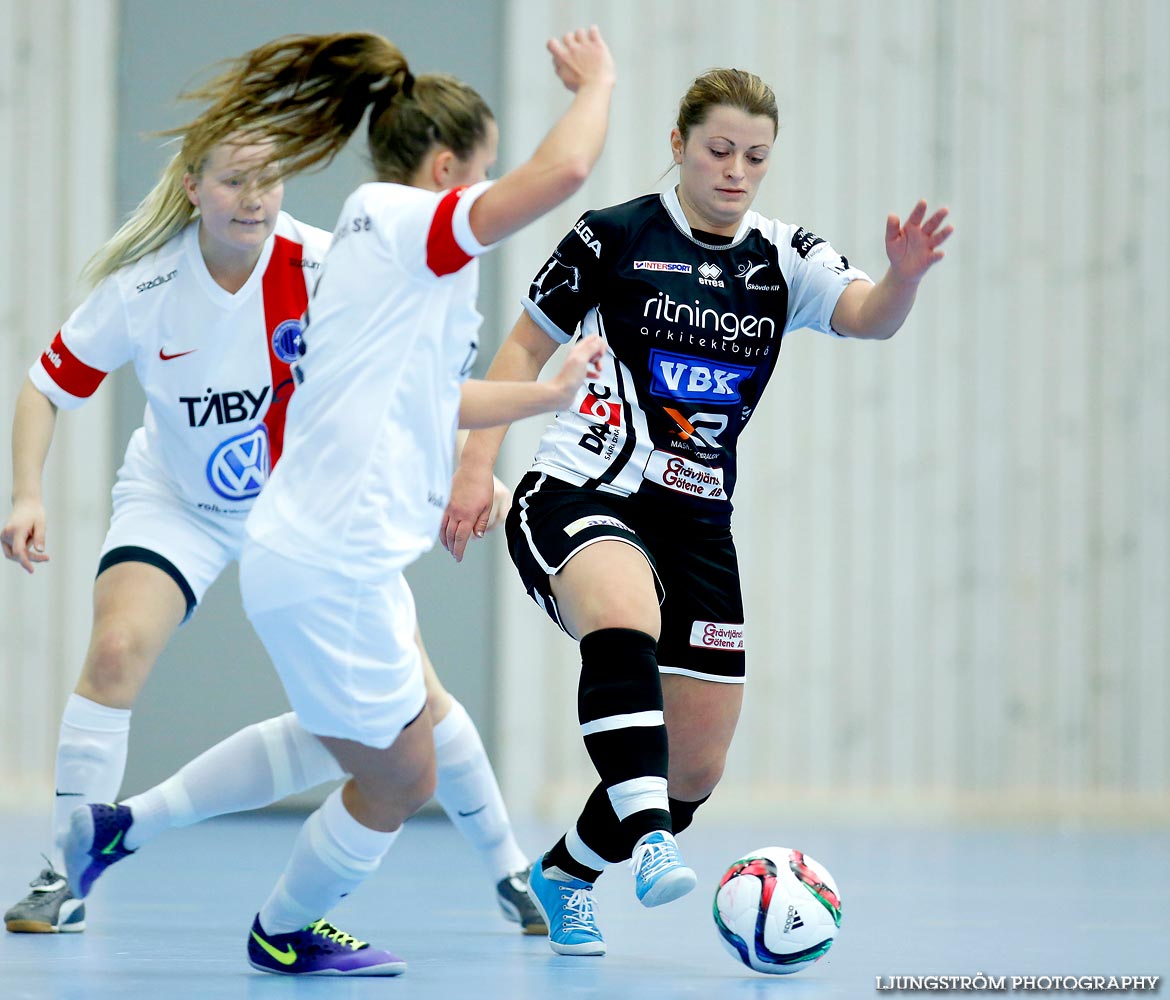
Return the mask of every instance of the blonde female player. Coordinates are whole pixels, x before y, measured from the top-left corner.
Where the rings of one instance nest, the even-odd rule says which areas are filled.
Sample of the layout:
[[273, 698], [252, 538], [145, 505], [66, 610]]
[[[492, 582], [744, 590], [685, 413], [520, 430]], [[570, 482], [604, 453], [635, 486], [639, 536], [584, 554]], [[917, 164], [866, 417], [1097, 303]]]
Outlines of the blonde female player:
[[[361, 187], [346, 201], [312, 301], [294, 372], [299, 384], [289, 409], [283, 458], [249, 517], [240, 570], [246, 612], [271, 655], [299, 721], [321, 739], [351, 778], [305, 824], [286, 869], [247, 937], [250, 963], [263, 971], [294, 975], [394, 975], [405, 969], [402, 960], [335, 929], [322, 916], [377, 868], [406, 818], [431, 796], [436, 757], [414, 630], [414, 606], [401, 571], [434, 542], [449, 488], [455, 426], [486, 427], [563, 406], [599, 367], [600, 339], [579, 343], [556, 378], [541, 385], [465, 382], [477, 349], [476, 257], [579, 189], [602, 149], [613, 82], [613, 62], [596, 28], [549, 42], [557, 74], [575, 97], [529, 160], [494, 184], [484, 180], [496, 153], [497, 129], [476, 92], [453, 81], [430, 80], [438, 110], [430, 112], [400, 50], [379, 36], [364, 33], [282, 39], [249, 53], [216, 83], [221, 112], [272, 143], [271, 158], [291, 169], [334, 155], [369, 108], [369, 148], [379, 181]], [[65, 854], [71, 881], [83, 897], [106, 866], [124, 856], [136, 822], [132, 807], [92, 805], [76, 810]], [[446, 127], [453, 121], [473, 125], [479, 139], [466, 155], [451, 148]]]
[[[684, 829], [719, 782], [742, 702], [745, 665], [743, 605], [731, 521], [737, 442], [774, 370], [784, 335], [803, 327], [851, 338], [888, 339], [902, 326], [926, 272], [944, 256], [946, 208], [929, 215], [920, 201], [904, 221], [889, 215], [884, 232], [889, 268], [876, 285], [822, 238], [751, 210], [756, 192], [772, 161], [778, 118], [775, 94], [756, 74], [719, 68], [696, 78], [683, 96], [669, 144], [680, 173], [675, 188], [586, 214], [535, 276], [524, 311], [490, 367], [488, 378], [534, 379], [560, 343], [601, 329], [608, 347], [604, 377], [588, 385], [546, 431], [529, 472], [520, 482], [506, 526], [511, 554], [527, 591], [580, 647], [582, 663], [577, 706], [583, 741], [600, 779], [575, 824], [531, 871], [530, 888], [549, 924], [551, 948], [562, 954], [601, 955], [606, 951], [591, 892], [606, 865], [631, 858], [636, 896], [646, 907], [668, 903], [693, 889], [697, 876], [683, 863], [674, 835]], [[458, 559], [475, 524], [489, 509], [493, 465], [505, 428], [471, 433], [462, 455], [441, 537]]]
[[[332, 237], [281, 212], [283, 185], [264, 164], [264, 148], [224, 140], [227, 119], [210, 111], [182, 130], [183, 146], [148, 197], [92, 262], [87, 272], [97, 285], [33, 366], [17, 403], [13, 435], [13, 508], [0, 534], [5, 556], [28, 570], [48, 560], [41, 475], [59, 410], [84, 404], [109, 372], [130, 360], [147, 396], [144, 425], [133, 434], [113, 492], [114, 510], [94, 584], [94, 622], [88, 652], [59, 728], [50, 864], [31, 881], [31, 892], [5, 912], [5, 927], [12, 932], [76, 932], [85, 929], [85, 905], [66, 882], [60, 851], [71, 811], [84, 801], [114, 800], [123, 779], [132, 706], [167, 640], [194, 611], [205, 591], [240, 550], [245, 515], [281, 454], [285, 408], [295, 385], [290, 372], [309, 290]], [[342, 774], [332, 755], [289, 714], [239, 732], [163, 785], [163, 793], [143, 795], [135, 836], [228, 811], [257, 807]], [[495, 883], [499, 906], [528, 933], [543, 933], [544, 925], [524, 890], [525, 857], [517, 845], [489, 759], [469, 714], [439, 683], [420, 640], [438, 758], [438, 798], [462, 834], [477, 848]], [[208, 767], [233, 774], [230, 788], [203, 781]], [[463, 152], [475, 137], [454, 131], [449, 141]]]

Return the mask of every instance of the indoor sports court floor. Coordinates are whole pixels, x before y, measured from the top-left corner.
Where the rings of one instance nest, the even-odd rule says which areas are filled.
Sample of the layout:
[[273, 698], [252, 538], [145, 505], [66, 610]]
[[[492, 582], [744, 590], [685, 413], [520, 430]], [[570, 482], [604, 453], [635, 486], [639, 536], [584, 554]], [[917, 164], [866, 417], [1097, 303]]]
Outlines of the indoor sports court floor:
[[[597, 902], [610, 953], [602, 959], [555, 957], [543, 938], [524, 938], [497, 911], [488, 878], [445, 818], [420, 817], [408, 825], [380, 872], [334, 913], [339, 926], [405, 956], [409, 969], [399, 980], [290, 980], [252, 971], [243, 956], [246, 931], [284, 862], [301, 819], [282, 814], [252, 814], [171, 832], [103, 876], [88, 904], [89, 930], [77, 935], [0, 935], [0, 999], [131, 998], [407, 997], [431, 1000], [506, 1000], [795, 998], [880, 997], [875, 978], [932, 974], [1001, 976], [1158, 975], [1170, 974], [1170, 836], [1164, 831], [1041, 830], [881, 828], [792, 823], [783, 831], [764, 825], [730, 827], [701, 821], [682, 838], [686, 858], [700, 874], [700, 888], [684, 899], [655, 911], [637, 905], [625, 869], [613, 869], [600, 884]], [[725, 866], [747, 850], [776, 843], [800, 847], [830, 868], [842, 891], [844, 918], [839, 939], [825, 960], [791, 977], [762, 977], [736, 964], [718, 942], [710, 915], [713, 887]], [[38, 817], [6, 816], [0, 824], [0, 903], [17, 900], [40, 861], [31, 850], [46, 822]], [[553, 829], [520, 828], [520, 841], [533, 850], [551, 839]]]

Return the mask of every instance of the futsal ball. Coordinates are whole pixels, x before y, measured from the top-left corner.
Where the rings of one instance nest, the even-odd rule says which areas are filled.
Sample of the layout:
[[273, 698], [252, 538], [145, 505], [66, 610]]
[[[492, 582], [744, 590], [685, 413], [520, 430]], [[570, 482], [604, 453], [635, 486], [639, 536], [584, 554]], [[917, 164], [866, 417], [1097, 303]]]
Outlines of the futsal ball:
[[713, 916], [722, 941], [731, 954], [757, 972], [782, 975], [794, 973], [816, 962], [830, 949], [841, 921], [841, 899], [832, 876], [823, 866], [797, 849], [770, 846], [754, 851], [734, 863], [724, 874], [714, 895]]

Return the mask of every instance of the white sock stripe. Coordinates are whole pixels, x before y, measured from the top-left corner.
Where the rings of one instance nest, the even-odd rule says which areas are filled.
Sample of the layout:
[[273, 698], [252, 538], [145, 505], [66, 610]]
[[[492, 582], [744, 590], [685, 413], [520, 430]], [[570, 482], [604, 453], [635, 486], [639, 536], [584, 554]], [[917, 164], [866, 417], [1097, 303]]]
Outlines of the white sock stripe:
[[576, 825], [565, 834], [566, 848], [571, 857], [580, 864], [597, 871], [603, 871], [611, 864], [591, 849], [581, 838]]
[[291, 763], [284, 735], [285, 722], [293, 713], [287, 713], [286, 715], [265, 720], [257, 724], [257, 730], [261, 737], [271, 772], [273, 787], [273, 801], [279, 801], [294, 791], [302, 790], [294, 786]]
[[606, 789], [618, 819], [623, 820], [635, 813], [650, 809], [660, 809], [669, 811], [669, 802], [667, 790], [667, 778], [658, 776], [645, 776], [621, 782]]
[[582, 724], [580, 728], [583, 736], [625, 728], [664, 726], [664, 718], [662, 710], [651, 710], [610, 716]]

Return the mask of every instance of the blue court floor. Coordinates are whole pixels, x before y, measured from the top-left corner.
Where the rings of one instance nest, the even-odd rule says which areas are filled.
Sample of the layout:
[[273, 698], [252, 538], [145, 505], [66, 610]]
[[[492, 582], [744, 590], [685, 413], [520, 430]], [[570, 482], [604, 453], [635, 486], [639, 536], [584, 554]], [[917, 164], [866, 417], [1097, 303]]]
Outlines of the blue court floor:
[[[1170, 972], [1170, 832], [866, 828], [794, 823], [783, 832], [763, 825], [699, 823], [681, 838], [687, 860], [700, 874], [700, 889], [678, 902], [651, 911], [639, 907], [626, 869], [613, 868], [598, 886], [598, 905], [610, 953], [604, 958], [556, 957], [543, 938], [525, 938], [498, 913], [489, 877], [444, 818], [412, 820], [377, 875], [334, 911], [335, 922], [351, 933], [397, 952], [410, 962], [404, 977], [380, 980], [291, 980], [252, 971], [243, 954], [251, 919], [281, 870], [301, 818], [263, 813], [223, 819], [165, 835], [105, 875], [88, 902], [88, 931], [74, 935], [14, 935], [0, 932], [0, 999], [195, 998], [221, 1000], [295, 997], [550, 1000], [696, 998], [856, 998], [894, 995], [874, 988], [877, 977], [922, 975], [1163, 976]], [[764, 977], [739, 966], [719, 945], [710, 914], [713, 889], [726, 865], [751, 849], [777, 843], [801, 848], [831, 869], [841, 889], [844, 915], [840, 937], [819, 964], [792, 977]], [[41, 818], [6, 816], [0, 826], [0, 903], [4, 908], [21, 896], [41, 865], [34, 849], [46, 822]], [[553, 839], [556, 830], [521, 828], [521, 842], [534, 852]]]

